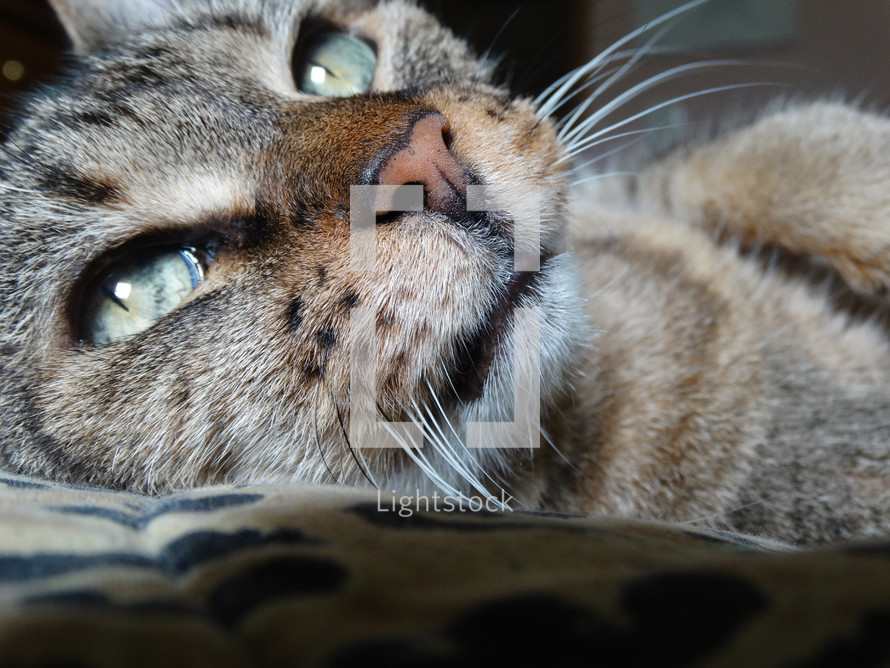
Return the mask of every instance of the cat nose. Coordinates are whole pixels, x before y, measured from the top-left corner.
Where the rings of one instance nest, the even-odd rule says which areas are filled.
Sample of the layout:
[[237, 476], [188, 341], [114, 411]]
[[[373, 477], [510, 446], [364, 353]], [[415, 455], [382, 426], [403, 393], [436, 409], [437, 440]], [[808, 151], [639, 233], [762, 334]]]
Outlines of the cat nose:
[[439, 113], [430, 113], [416, 121], [408, 134], [407, 143], [400, 142], [387, 150], [394, 151], [383, 160], [378, 172], [377, 183], [383, 185], [397, 186], [421, 183], [424, 187], [424, 207], [453, 217], [466, 212], [466, 194], [470, 178], [467, 170], [455, 159], [448, 146], [448, 135], [450, 128], [446, 117]]

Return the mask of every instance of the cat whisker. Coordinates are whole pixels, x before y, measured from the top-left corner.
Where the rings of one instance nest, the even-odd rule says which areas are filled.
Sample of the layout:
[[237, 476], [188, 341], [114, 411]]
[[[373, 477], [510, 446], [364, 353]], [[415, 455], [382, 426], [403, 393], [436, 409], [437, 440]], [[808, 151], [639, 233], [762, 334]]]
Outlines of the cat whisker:
[[[599, 139], [588, 145], [584, 150], [589, 150], [596, 146], [622, 138], [637, 135], [648, 135], [654, 132], [683, 128], [689, 128], [695, 124], [688, 123], [657, 126], [616, 134]], [[570, 173], [579, 173], [593, 165], [623, 152], [629, 148], [638, 144], [646, 137], [640, 137], [633, 141], [626, 142], [603, 154], [599, 154], [583, 163], [574, 166], [570, 169]], [[590, 175], [571, 183], [572, 187], [589, 181], [611, 176], [633, 175], [633, 172], [612, 172]]]
[[[480, 466], [470, 452], [463, 438], [456, 431], [453, 424], [447, 415], [437, 395], [428, 382], [427, 384], [441, 416], [454, 438], [454, 442], [457, 443], [476, 465], [481, 471], [483, 475], [500, 488], [502, 488], [501, 484], [491, 476], [485, 468]], [[442, 435], [443, 441], [448, 442], [450, 441], [444, 433]]]
[[375, 488], [379, 488], [378, 484], [371, 473], [369, 467], [358, 449], [353, 446], [349, 437], [345, 424], [343, 412], [341, 408], [334, 399], [333, 392], [329, 392], [329, 398], [337, 416], [337, 425], [349, 452], [358, 467], [363, 477]]
[[[612, 59], [602, 64], [597, 68], [587, 73], [567, 91], [563, 97], [555, 104], [549, 105], [550, 116], [566, 104], [573, 99], [583, 95], [586, 90], [608, 78], [621, 69], [620, 66], [607, 67], [615, 61], [625, 60], [634, 56], [637, 50], [631, 50], [614, 55]], [[546, 119], [547, 115], [541, 114], [539, 110], [538, 116], [540, 120]], [[566, 122], [564, 119], [561, 124]]]
[[[638, 137], [632, 140], [624, 142], [612, 149], [604, 153], [599, 154], [581, 164], [571, 168], [570, 173], [579, 172], [595, 164], [603, 161], [617, 154], [624, 152], [630, 148], [641, 143], [647, 137]], [[598, 141], [593, 144], [593, 146], [619, 138], [615, 136]], [[665, 128], [663, 127], [644, 130], [640, 134], [648, 134]], [[575, 182], [571, 185], [575, 185], [580, 182]]]
[[590, 176], [586, 176], [582, 179], [578, 179], [577, 181], [572, 181], [571, 186], [579, 186], [585, 183], [589, 183], [592, 181], [599, 181], [606, 179], [616, 178], [622, 176], [639, 176], [639, 172], [604, 172], [601, 174], [593, 174]]
[[624, 65], [614, 70], [612, 74], [591, 94], [566, 117], [558, 134], [558, 138], [562, 140], [571, 134], [572, 128], [600, 95], [606, 91], [615, 83], [630, 73], [643, 56], [649, 54], [654, 43], [662, 38], [667, 29], [666, 27], [660, 30], [644, 47], [636, 51]]
[[436, 421], [431, 414], [428, 406], [425, 408], [430, 419], [424, 416], [424, 412], [415, 402], [414, 407], [416, 418], [421, 422], [425, 434], [432, 445], [434, 452], [445, 460], [445, 462], [458, 477], [472, 486], [475, 486], [473, 477], [450, 446], [440, 430], [434, 430]]
[[614, 43], [586, 64], [578, 68], [552, 86], [547, 88], [535, 101], [539, 109], [539, 115], [543, 117], [552, 115], [554, 106], [559, 101], [580, 81], [588, 74], [607, 61], [624, 46], [640, 36], [657, 27], [661, 26], [684, 13], [711, 0], [693, 0], [675, 9], [670, 11], [634, 30], [624, 37]]
[[[721, 92], [757, 86], [775, 85], [767, 82], [751, 82], [753, 83], [735, 84], [717, 87], [678, 96], [652, 106], [645, 110], [624, 119], [592, 134], [576, 143], [572, 144], [570, 148], [555, 164], [559, 164], [572, 158], [576, 155], [585, 150], [597, 139], [607, 133], [645, 117], [671, 105], [691, 99]], [[598, 118], [593, 122], [598, 122], [602, 118]]]
[[567, 456], [559, 449], [550, 434], [542, 428], [539, 432], [545, 441], [553, 450], [573, 471], [580, 472], [576, 465], [569, 460]]
[[572, 182], [570, 185], [574, 187], [580, 185], [591, 182], [609, 178], [622, 177], [633, 177], [638, 176], [638, 172], [630, 171], [610, 171], [603, 173], [595, 174]]
[[[648, 45], [639, 49], [632, 49], [616, 53], [609, 60], [590, 72], [584, 77], [555, 104], [550, 107], [551, 115], [561, 108], [574, 98], [581, 96], [586, 90], [608, 78], [625, 67], [616, 65], [607, 69], [608, 65], [628, 59], [640, 60], [635, 57], [640, 53], [646, 56], [657, 55], [678, 55], [678, 51], [673, 48], [661, 48]], [[570, 124], [568, 116], [572, 116], [579, 106], [586, 105], [588, 97], [584, 97], [581, 103], [572, 109], [566, 118], [560, 120], [557, 124], [560, 128]], [[610, 87], [621, 78], [617, 78], [607, 86]], [[539, 114], [539, 120], [543, 121], [546, 116]]]
[[[614, 134], [597, 140], [587, 146], [588, 149], [596, 146], [623, 138], [644, 135], [654, 132], [683, 128], [687, 128], [692, 124], [686, 123], [676, 123], [650, 127]], [[612, 154], [615, 151], [610, 151], [609, 153], [598, 156], [587, 162], [573, 166], [572, 171], [579, 171], [590, 165]], [[629, 142], [630, 146], [638, 142]]]
[[498, 40], [503, 35], [507, 28], [517, 16], [522, 8], [518, 6], [502, 24], [497, 33], [496, 33], [487, 49], [482, 53], [481, 58], [484, 62], [494, 62], [495, 65], [499, 64], [502, 59], [501, 57], [492, 58], [491, 54]]
[[[459, 453], [453, 446], [442, 430], [432, 413], [429, 406], [425, 407], [430, 420], [440, 436], [436, 439], [434, 433], [433, 436], [440, 453], [453, 468], [471, 487], [488, 498], [492, 496], [475, 474], [467, 467], [471, 464], [475, 464], [477, 469], [479, 464], [472, 459], [466, 460], [462, 459]], [[442, 417], [450, 424], [443, 412]], [[458, 442], [463, 445], [463, 441], [458, 438]], [[429, 429], [429, 424], [425, 422], [425, 426]], [[441, 406], [436, 398], [437, 405]], [[464, 450], [468, 452], [465, 445]], [[456, 434], [452, 428], [452, 432]]]
[[360, 449], [354, 448], [350, 445], [350, 450], [354, 453], [353, 455], [363, 476], [373, 488], [380, 489], [380, 486], [376, 479], [371, 472], [368, 463], [365, 459]]
[[452, 461], [447, 450], [437, 436], [430, 423], [424, 415], [424, 411], [412, 397], [412, 409], [410, 413], [414, 422], [420, 426], [424, 435], [425, 439], [431, 443], [435, 452], [444, 458], [448, 464], [452, 466], [455, 470], [459, 470], [457, 463]]
[[[27, 152], [22, 149], [4, 132], [2, 138], [4, 143], [0, 143], [0, 149], [10, 158], [25, 165], [30, 165], [37, 169], [42, 171], [47, 168], [43, 165]], [[4, 144], [10, 144], [18, 150], [18, 154], [13, 152]]]
[[458, 391], [453, 382], [451, 375], [448, 370], [446, 362], [443, 360], [441, 364], [444, 376], [447, 381], [450, 388], [454, 396], [458, 396]]
[[313, 431], [316, 448], [319, 453], [322, 463], [336, 485], [341, 484], [338, 476], [334, 474], [329, 465], [326, 458], [319, 434], [318, 418], [320, 394], [329, 349], [325, 349], [322, 358], [316, 383], [313, 413]]
[[[428, 380], [427, 386], [440, 419], [434, 415], [431, 406], [426, 406], [427, 413], [438, 435], [434, 443], [453, 464], [456, 470], [470, 486], [481, 494], [487, 499], [497, 504], [501, 509], [505, 509], [504, 504], [493, 494], [488, 489], [479, 475], [491, 482], [497, 490], [507, 491], [507, 486], [504, 481], [495, 478], [490, 467], [483, 466], [479, 460], [477, 452], [471, 452], [463, 438], [459, 435], [439, 399], [438, 395]], [[440, 422], [444, 422], [453, 439], [444, 432]]]
[[750, 508], [768, 503], [766, 499], [761, 499], [741, 506], [734, 507], [728, 510], [697, 518], [680, 522], [683, 525], [691, 525], [706, 522], [740, 512]]
[[585, 66], [578, 68], [563, 76], [557, 83], [573, 78], [580, 70], [584, 69], [583, 73], [572, 82], [571, 86], [560, 92], [560, 97], [556, 99], [541, 101], [541, 95], [534, 101], [538, 109], [538, 118], [542, 120], [553, 114], [571, 100], [579, 96], [587, 89], [612, 75], [619, 70], [620, 66], [608, 67], [614, 62], [632, 58], [638, 50], [634, 49], [617, 53], [607, 60], [588, 70]]
[[[440, 476], [422, 453], [422, 449], [416, 449], [411, 444], [407, 443], [401, 433], [390, 425], [389, 421], [384, 421], [382, 424], [387, 433], [394, 438], [403, 451], [408, 455], [426, 477], [430, 479], [433, 483], [447, 494], [456, 495], [457, 491], [454, 487], [449, 484]], [[409, 418], [414, 418], [409, 411], [405, 412], [409, 414]]]
[[617, 110], [641, 94], [661, 84], [690, 73], [719, 66], [744, 64], [739, 61], [725, 60], [714, 60], [689, 63], [674, 67], [646, 79], [616, 97], [578, 125], [569, 132], [560, 132], [560, 140], [571, 145], [574, 139], [585, 132], [613, 112]]
[[21, 188], [10, 185], [4, 183], [0, 183], [0, 190], [3, 190], [17, 192], [32, 194], [40, 194], [40, 191], [32, 189]]

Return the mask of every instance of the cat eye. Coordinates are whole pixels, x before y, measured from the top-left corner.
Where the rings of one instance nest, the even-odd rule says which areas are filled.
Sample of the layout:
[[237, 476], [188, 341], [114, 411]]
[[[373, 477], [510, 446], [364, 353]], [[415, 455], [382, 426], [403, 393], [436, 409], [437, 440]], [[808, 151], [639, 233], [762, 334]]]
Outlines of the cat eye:
[[176, 308], [203, 281], [205, 266], [199, 258], [197, 249], [191, 247], [167, 245], [145, 248], [108, 268], [92, 285], [83, 296], [79, 315], [80, 335], [83, 341], [99, 346], [106, 345], [146, 330]]
[[366, 93], [370, 91], [377, 60], [375, 50], [366, 42], [354, 36], [341, 32], [329, 30], [310, 34], [305, 44], [296, 48], [293, 66], [293, 72], [299, 90], [308, 94], [329, 97], [345, 97]]

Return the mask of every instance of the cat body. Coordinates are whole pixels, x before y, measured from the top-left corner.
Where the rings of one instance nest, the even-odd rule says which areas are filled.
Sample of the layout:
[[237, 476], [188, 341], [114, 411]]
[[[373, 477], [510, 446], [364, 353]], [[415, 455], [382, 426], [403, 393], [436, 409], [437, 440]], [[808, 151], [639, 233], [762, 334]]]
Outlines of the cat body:
[[[257, 0], [154, 2], [56, 0], [55, 5], [80, 57], [65, 80], [31, 100], [0, 155], [0, 289], [2, 462], [10, 470], [76, 483], [153, 492], [217, 483], [342, 483], [421, 492], [509, 493], [518, 507], [689, 521], [803, 542], [883, 535], [890, 524], [887, 409], [890, 368], [880, 292], [886, 281], [890, 122], [833, 103], [791, 108], [655, 162], [608, 194], [578, 187], [557, 128], [532, 104], [493, 84], [491, 68], [426, 13], [406, 3]], [[422, 448], [367, 448], [356, 426], [354, 314], [362, 308], [372, 318], [376, 419], [422, 424]], [[352, 261], [353, 186], [423, 184], [424, 210], [378, 216], [374, 266], [358, 270]], [[467, 448], [466, 423], [516, 420], [517, 377], [540, 376], [541, 447]], [[471, 187], [500, 184], [539, 196], [540, 271], [516, 271], [517, 213], [507, 204], [477, 213], [467, 204]], [[512, 312], [523, 307], [537, 315], [539, 355], [530, 355]], [[314, 86], [342, 65], [352, 94], [321, 95]], [[130, 291], [142, 283], [158, 317], [139, 322]], [[180, 277], [186, 260], [193, 281], [176, 304], [178, 279], [158, 279], [160, 268]], [[775, 250], [781, 260], [770, 266], [758, 249]], [[811, 268], [795, 275], [791, 259]]]

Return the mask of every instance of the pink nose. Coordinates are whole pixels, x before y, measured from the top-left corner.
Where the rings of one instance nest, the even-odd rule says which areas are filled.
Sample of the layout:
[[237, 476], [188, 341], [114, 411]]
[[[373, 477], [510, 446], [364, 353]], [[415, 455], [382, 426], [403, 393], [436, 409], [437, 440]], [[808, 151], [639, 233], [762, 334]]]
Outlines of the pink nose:
[[422, 184], [424, 188], [424, 206], [430, 210], [454, 216], [466, 211], [466, 196], [469, 179], [467, 171], [451, 153], [446, 143], [446, 136], [450, 129], [447, 119], [438, 112], [421, 117], [414, 125], [410, 132], [407, 145], [394, 153], [383, 164], [378, 175], [378, 184], [397, 186], [409, 184]]

